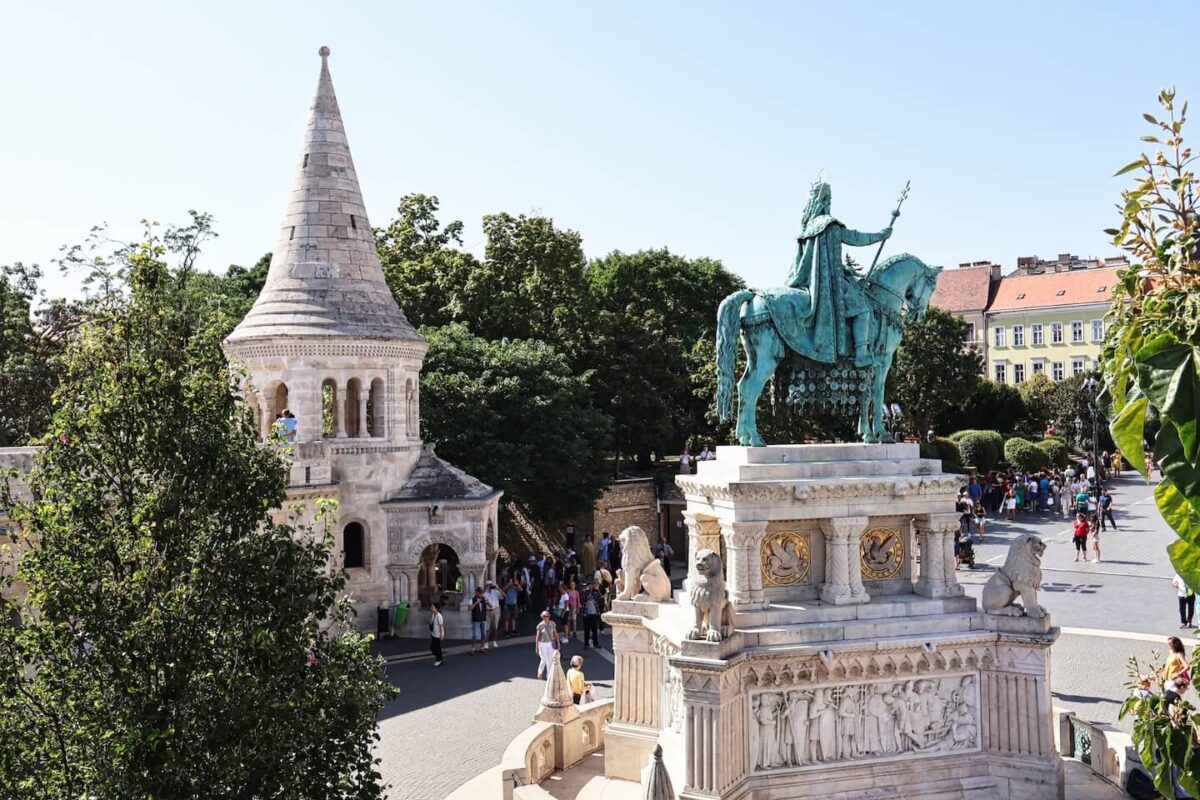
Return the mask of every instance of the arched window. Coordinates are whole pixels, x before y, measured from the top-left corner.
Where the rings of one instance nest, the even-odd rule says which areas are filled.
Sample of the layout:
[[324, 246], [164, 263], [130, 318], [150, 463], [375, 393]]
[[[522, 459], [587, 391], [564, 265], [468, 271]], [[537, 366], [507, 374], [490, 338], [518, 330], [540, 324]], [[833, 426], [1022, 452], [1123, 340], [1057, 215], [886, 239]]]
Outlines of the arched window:
[[343, 540], [342, 545], [345, 568], [360, 568], [365, 566], [365, 534], [363, 526], [357, 522], [352, 522], [347, 524], [343, 530]]
[[374, 437], [381, 437], [385, 436], [384, 425], [384, 381], [380, 378], [374, 378], [370, 384], [368, 403], [368, 430], [370, 435]]
[[321, 385], [321, 405], [322, 435], [326, 438], [331, 438], [335, 436], [337, 423], [336, 418], [337, 386], [335, 381], [327, 378]]
[[362, 395], [362, 382], [357, 378], [353, 378], [348, 381], [344, 406], [344, 417], [346, 421], [345, 427], [349, 437], [357, 437], [363, 435], [363, 429], [359, 427], [365, 423], [359, 417], [362, 404], [361, 400], [366, 399]]

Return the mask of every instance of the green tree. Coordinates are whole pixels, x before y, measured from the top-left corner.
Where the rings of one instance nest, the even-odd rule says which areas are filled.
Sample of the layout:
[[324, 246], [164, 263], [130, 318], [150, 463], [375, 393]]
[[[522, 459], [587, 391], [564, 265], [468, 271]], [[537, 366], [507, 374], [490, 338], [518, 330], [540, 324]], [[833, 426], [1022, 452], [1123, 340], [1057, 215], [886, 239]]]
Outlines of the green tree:
[[63, 301], [46, 304], [37, 284], [42, 274], [38, 265], [16, 264], [0, 267], [0, 446], [24, 446], [45, 432], [51, 416], [53, 393], [61, 377], [60, 357], [67, 340], [77, 323], [77, 307]]
[[249, 311], [264, 286], [272, 255], [266, 252], [250, 269], [235, 264], [229, 266], [224, 274], [219, 274], [193, 270], [186, 280], [186, 290], [190, 296], [189, 307], [204, 311], [222, 338], [230, 333]]
[[455, 324], [420, 330], [430, 344], [422, 375], [422, 414], [425, 439], [437, 444], [439, 454], [479, 479], [505, 491], [504, 504], [518, 506], [525, 517], [547, 526], [591, 507], [609, 478], [604, 454], [609, 435], [608, 419], [594, 408], [585, 376], [577, 375], [565, 357], [543, 342], [514, 340], [489, 341], [470, 332], [464, 325]]
[[958, 431], [972, 429], [992, 429], [1011, 433], [1025, 414], [1025, 406], [1018, 389], [1014, 386], [981, 378], [968, 398], [959, 406], [949, 409], [944, 416], [934, 421], [935, 429], [947, 431]]
[[1056, 384], [1042, 371], [1033, 374], [1019, 386], [1019, 391], [1025, 410], [1024, 416], [1018, 423], [1015, 430], [1027, 437], [1043, 437], [1049, 423], [1053, 421], [1057, 427], [1061, 421], [1054, 418], [1055, 406]]
[[688, 365], [698, 344], [715, 338], [716, 308], [722, 299], [745, 284], [716, 261], [708, 258], [688, 259], [661, 249], [629, 253], [615, 252], [589, 263], [587, 270], [588, 309], [595, 309], [589, 328], [591, 336], [582, 361], [594, 371], [593, 386], [599, 406], [613, 419], [616, 450], [637, 455], [643, 466], [647, 466], [652, 452], [681, 449], [690, 437], [706, 438], [712, 433], [704, 418], [715, 397], [700, 395]]
[[[1200, 216], [1194, 156], [1183, 135], [1188, 105], [1177, 108], [1174, 89], [1165, 89], [1158, 96], [1162, 116], [1143, 114], [1153, 132], [1141, 138], [1154, 147], [1118, 171], [1117, 175], [1132, 174], [1133, 184], [1121, 195], [1122, 216], [1119, 227], [1107, 230], [1116, 245], [1130, 253], [1131, 267], [1118, 273], [1109, 315], [1110, 323], [1101, 360], [1104, 388], [1100, 403], [1110, 421], [1110, 431], [1126, 462], [1148, 478], [1143, 458], [1146, 437], [1163, 476], [1154, 493], [1159, 512], [1180, 538], [1167, 547], [1174, 568], [1192, 588], [1200, 587], [1200, 370]], [[1168, 707], [1159, 693], [1146, 698], [1130, 698], [1120, 712], [1134, 716], [1133, 736], [1145, 764], [1159, 766], [1151, 771], [1160, 794], [1174, 797], [1169, 766], [1176, 766], [1178, 783], [1192, 796], [1200, 795], [1200, 762], [1195, 755], [1193, 707], [1185, 702]], [[1147, 423], [1152, 413], [1159, 422], [1156, 434]]]
[[309, 531], [273, 522], [272, 511], [284, 503], [287, 466], [284, 453], [259, 443], [251, 411], [235, 396], [220, 344], [220, 332], [190, 290], [195, 255], [209, 230], [208, 218], [198, 214], [188, 227], [167, 230], [99, 259], [82, 327], [70, 341], [50, 432], [28, 483], [32, 499], [11, 504], [20, 553], [14, 577], [5, 563], [6, 593], [24, 587], [24, 601], [0, 632], [0, 793], [9, 797], [371, 798], [382, 794], [371, 751], [378, 712], [390, 692], [366, 639], [347, 629], [351, 620], [342, 574], [329, 570], [329, 530]]
[[938, 419], [944, 419], [950, 410], [961, 406], [971, 395], [980, 379], [984, 359], [975, 348], [964, 343], [968, 325], [951, 313], [931, 306], [922, 322], [905, 321], [902, 339], [889, 374], [886, 398], [900, 403], [919, 435], [924, 436]]
[[[1095, 399], [1094, 394], [1085, 390], [1085, 382], [1088, 377], [1099, 378], [1095, 373], [1082, 373], [1058, 382], [1048, 398], [1049, 417], [1054, 421], [1056, 434], [1078, 453], [1091, 453], [1093, 446], [1093, 424], [1091, 406]], [[1113, 452], [1114, 444], [1108, 431], [1108, 421], [1104, 415], [1104, 410], [1099, 408], [1096, 420], [1096, 443], [1100, 451]]]

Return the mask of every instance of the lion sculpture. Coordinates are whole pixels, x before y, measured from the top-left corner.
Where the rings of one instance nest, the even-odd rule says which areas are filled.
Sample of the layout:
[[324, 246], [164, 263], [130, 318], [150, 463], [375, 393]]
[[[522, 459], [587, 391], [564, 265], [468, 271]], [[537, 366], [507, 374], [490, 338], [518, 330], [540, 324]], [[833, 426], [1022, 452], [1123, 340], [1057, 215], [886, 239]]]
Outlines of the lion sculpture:
[[710, 549], [701, 549], [695, 556], [695, 576], [689, 580], [689, 595], [695, 616], [694, 626], [687, 635], [687, 639], [719, 642], [733, 633], [732, 610], [727, 598], [722, 560], [718, 553]]
[[[1038, 602], [1038, 589], [1042, 580], [1041, 559], [1046, 547], [1043, 540], [1031, 534], [1021, 534], [1011, 545], [1004, 565], [987, 580], [982, 593], [982, 605], [985, 612], [1000, 616], [1026, 616], [1037, 619], [1045, 618], [1047, 612]], [[1024, 607], [1014, 604], [1019, 596]]]
[[670, 580], [661, 563], [653, 556], [645, 533], [639, 526], [630, 526], [623, 530], [619, 536], [622, 554], [622, 568], [624, 584], [617, 596], [617, 600], [650, 600], [658, 602], [667, 602], [671, 597], [672, 590]]

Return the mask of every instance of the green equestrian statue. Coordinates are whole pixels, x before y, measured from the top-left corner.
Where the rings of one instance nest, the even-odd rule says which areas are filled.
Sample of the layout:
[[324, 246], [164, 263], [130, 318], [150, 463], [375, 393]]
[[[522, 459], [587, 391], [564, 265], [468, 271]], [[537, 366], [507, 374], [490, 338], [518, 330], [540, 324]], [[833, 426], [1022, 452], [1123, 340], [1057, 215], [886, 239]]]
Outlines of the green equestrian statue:
[[[793, 378], [788, 402], [798, 407], [842, 411], [857, 405], [860, 437], [868, 443], [892, 441], [882, 419], [884, 385], [901, 333], [904, 312], [910, 320], [923, 320], [941, 268], [928, 266], [912, 255], [902, 254], [874, 263], [864, 277], [843, 261], [842, 245], [865, 246], [884, 242], [893, 234], [891, 225], [876, 233], [859, 232], [844, 225], [831, 214], [832, 193], [829, 184], [819, 179], [812, 187], [802, 218], [797, 254], [785, 286], [763, 291], [743, 290], [726, 297], [719, 306], [717, 332], [718, 414], [726, 421], [733, 413], [733, 377], [738, 337], [747, 355], [746, 370], [737, 385], [737, 418], [735, 436], [740, 444], [757, 447], [765, 444], [757, 430], [756, 409], [759, 396], [783, 359], [792, 355]], [[899, 215], [899, 205], [892, 215], [893, 223]]]

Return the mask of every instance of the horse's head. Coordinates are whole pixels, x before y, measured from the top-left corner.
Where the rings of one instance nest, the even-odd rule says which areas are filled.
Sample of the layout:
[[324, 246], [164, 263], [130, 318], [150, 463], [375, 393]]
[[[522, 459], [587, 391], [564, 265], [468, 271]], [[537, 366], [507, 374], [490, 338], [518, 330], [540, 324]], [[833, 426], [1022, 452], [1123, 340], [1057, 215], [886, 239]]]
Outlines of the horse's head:
[[910, 321], [921, 322], [925, 318], [931, 297], [935, 289], [942, 267], [926, 265], [918, 261], [919, 268], [904, 294], [907, 308], [907, 316]]

